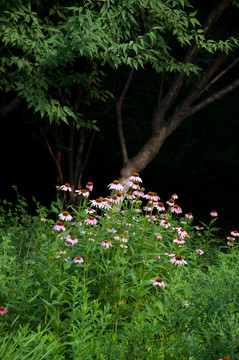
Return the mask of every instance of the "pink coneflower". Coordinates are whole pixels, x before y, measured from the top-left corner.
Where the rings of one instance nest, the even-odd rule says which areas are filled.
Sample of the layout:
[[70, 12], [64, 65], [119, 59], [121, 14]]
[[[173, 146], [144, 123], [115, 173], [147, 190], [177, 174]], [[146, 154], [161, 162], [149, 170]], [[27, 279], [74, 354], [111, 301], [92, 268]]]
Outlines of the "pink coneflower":
[[195, 251], [200, 255], [204, 254], [204, 251], [200, 249], [196, 249]]
[[133, 192], [136, 196], [143, 197], [144, 197], [145, 194], [144, 193], [141, 189], [140, 187]]
[[239, 236], [239, 232], [235, 230], [231, 232], [231, 235], [234, 236]]
[[61, 221], [57, 222], [58, 223], [54, 226], [54, 230], [59, 231], [64, 231], [65, 233], [66, 229], [65, 226], [64, 226], [62, 221]]
[[176, 264], [174, 265], [179, 265], [177, 264], [182, 265], [186, 264], [188, 263], [184, 260], [183, 259], [181, 255], [178, 255], [174, 257], [170, 260], [170, 262]]
[[160, 279], [162, 278], [158, 278], [154, 280], [150, 280], [152, 281], [154, 286], [158, 286], [165, 287], [166, 286], [165, 283]]
[[65, 239], [68, 243], [67, 245], [69, 246], [70, 244], [72, 246], [76, 244], [77, 242], [78, 244], [78, 239], [73, 236], [68, 235]]
[[109, 229], [111, 228], [107, 228], [107, 232], [111, 234], [113, 234], [117, 232], [118, 231], [113, 228]]
[[217, 217], [218, 215], [218, 213], [214, 210], [213, 209], [210, 213], [211, 216], [213, 217]]
[[129, 181], [133, 182], [137, 181], [138, 182], [142, 182], [142, 180], [139, 175], [138, 173], [134, 172], [133, 175], [128, 178]]
[[144, 198], [154, 202], [158, 202], [160, 199], [158, 195], [157, 194], [157, 193], [150, 191], [145, 195], [144, 194]]
[[94, 242], [96, 241], [92, 238], [88, 238], [88, 241], [93, 242]]
[[97, 223], [97, 218], [96, 220], [94, 216], [89, 216], [89, 218], [84, 221], [86, 224], [91, 225], [96, 225]]
[[87, 208], [86, 210], [85, 208], [85, 212], [88, 214], [90, 214], [90, 215], [95, 213], [97, 211], [91, 208]]
[[7, 308], [6, 308], [2, 306], [0, 306], [0, 314], [2, 315], [7, 313], [8, 312]]
[[60, 190], [67, 191], [71, 192], [72, 190], [69, 183], [67, 183], [65, 184], [61, 186], [60, 185]]
[[90, 203], [94, 206], [99, 207], [97, 208], [101, 209], [105, 206], [104, 205], [103, 201], [99, 198], [95, 199], [97, 200], [91, 200]]
[[82, 189], [78, 190], [75, 190], [75, 192], [79, 195], [81, 195], [85, 197], [89, 197], [90, 194], [88, 190], [86, 189]]
[[160, 255], [158, 255], [154, 258], [159, 259], [161, 258]]
[[82, 257], [76, 256], [78, 257], [74, 258], [73, 262], [76, 263], [83, 263], [84, 261]]
[[112, 247], [112, 243], [110, 242], [108, 241], [110, 240], [106, 240], [102, 241], [100, 245], [102, 246], [100, 247], [106, 247], [107, 248]]
[[177, 213], [178, 214], [182, 213], [182, 209], [178, 206], [180, 205], [175, 204], [170, 208], [172, 209], [170, 209], [172, 213]]
[[177, 194], [174, 194], [170, 197], [175, 200], [179, 198], [178, 197]]
[[109, 201], [107, 200], [103, 200], [103, 208], [107, 210], [108, 210], [112, 209]]
[[130, 182], [128, 183], [132, 190], [140, 190], [140, 186], [138, 181], [133, 181], [135, 182]]
[[174, 242], [179, 244], [183, 244], [186, 242], [181, 238], [177, 238], [173, 240], [175, 241]]
[[117, 195], [113, 195], [112, 198], [112, 202], [111, 203], [115, 204], [119, 204], [120, 202], [120, 200]]
[[94, 190], [93, 189], [93, 183], [91, 182], [87, 182], [86, 186], [86, 190], [87, 189], [90, 191]]
[[228, 236], [227, 239], [228, 240], [227, 245], [232, 247], [234, 244], [235, 238], [231, 237]]
[[193, 217], [194, 216], [190, 213], [186, 213], [188, 214], [185, 214], [185, 217], [189, 219], [192, 219]]
[[126, 195], [126, 198], [130, 200], [134, 200], [136, 198], [135, 194], [131, 191], [128, 191]]
[[172, 199], [170, 199], [166, 202], [169, 206], [173, 206], [174, 204], [174, 199], [170, 198]]
[[152, 202], [148, 202], [147, 206], [144, 207], [145, 212], [146, 211], [151, 211], [149, 212], [153, 211], [154, 207], [154, 204]]
[[128, 241], [127, 237], [123, 234], [120, 234], [119, 236], [120, 240], [119, 238], [120, 242], [128, 242]]
[[226, 356], [222, 356], [224, 357], [217, 359], [220, 360], [231, 360], [231, 358]]
[[168, 254], [168, 252], [167, 251], [165, 254], [166, 255], [170, 257], [174, 257], [176, 255], [172, 253]]
[[163, 203], [162, 202], [158, 202], [155, 206], [158, 211], [165, 211], [165, 208]]
[[127, 236], [126, 238], [124, 234], [120, 234], [119, 236], [115, 236], [114, 239], [116, 241], [124, 242], [128, 242]]
[[164, 219], [160, 219], [159, 221], [161, 226], [165, 228], [168, 228], [172, 225], [167, 221], [169, 220]]
[[108, 185], [110, 191], [111, 190], [123, 191], [123, 187], [119, 182], [118, 180], [114, 180], [113, 182]]
[[201, 226], [195, 226], [195, 229], [198, 230], [203, 230], [205, 228]]
[[185, 237], [190, 238], [190, 237], [184, 229], [179, 227], [179, 228], [176, 229], [180, 238], [184, 239]]
[[124, 249], [127, 249], [129, 247], [126, 245], [121, 244], [120, 247]]
[[63, 211], [62, 213], [57, 216], [62, 220], [69, 221], [73, 220], [72, 219], [72, 216], [70, 215], [68, 211]]
[[117, 192], [117, 194], [116, 194], [119, 200], [119, 202], [121, 202], [125, 199], [124, 198], [121, 192]]

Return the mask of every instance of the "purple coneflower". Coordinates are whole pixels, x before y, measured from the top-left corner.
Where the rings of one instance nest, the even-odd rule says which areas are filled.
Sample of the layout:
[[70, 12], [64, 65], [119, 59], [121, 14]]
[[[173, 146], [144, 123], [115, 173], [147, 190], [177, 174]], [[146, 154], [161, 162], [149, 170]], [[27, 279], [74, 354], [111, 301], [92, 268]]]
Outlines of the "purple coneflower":
[[65, 184], [61, 186], [60, 185], [60, 190], [67, 191], [71, 192], [72, 190], [69, 183], [67, 183]]
[[182, 265], [186, 264], [188, 263], [184, 260], [183, 259], [181, 255], [178, 255], [174, 257], [170, 260], [170, 262], [176, 264], [174, 265], [179, 265], [177, 264]]
[[65, 240], [73, 246], [74, 245], [77, 243], [78, 243], [78, 239], [73, 236], [68, 235]]
[[123, 191], [123, 187], [119, 182], [118, 180], [114, 180], [113, 182], [108, 185], [110, 191], [111, 190]]
[[153, 285], [162, 286], [160, 287], [165, 287], [166, 286], [165, 283], [160, 279], [162, 278], [158, 278], [154, 280], [150, 280], [153, 282]]
[[105, 240], [101, 242], [101, 247], [106, 247], [107, 248], [112, 247], [112, 243], [110, 242], [108, 241], [110, 240]]
[[2, 315], [8, 312], [7, 308], [6, 308], [2, 306], [0, 306], [0, 314]]
[[124, 249], [127, 249], [129, 247], [126, 245], [121, 244], [120, 247]]
[[91, 225], [96, 225], [97, 223], [97, 218], [96, 220], [94, 216], [89, 216], [89, 218], [84, 221], [86, 224]]
[[181, 238], [180, 237], [175, 239], [174, 238], [174, 242], [179, 244], [183, 244], [186, 242]]
[[95, 213], [96, 211], [96, 210], [91, 208], [87, 208], [86, 210], [85, 208], [85, 212], [88, 214], [90, 214], [90, 215]]
[[185, 214], [185, 217], [189, 219], [192, 219], [193, 217], [194, 216], [190, 213], [186, 213], [188, 214]]
[[198, 230], [203, 230], [205, 228], [202, 226], [195, 226], [195, 229]]
[[64, 226], [62, 221], [58, 221], [60, 222], [56, 222], [58, 223], [54, 226], [54, 230], [59, 231], [66, 231], [66, 230], [65, 226]]
[[218, 213], [214, 210], [213, 209], [210, 213], [211, 216], [213, 217], [217, 217], [218, 215]]
[[98, 207], [100, 209], [104, 208], [104, 204], [102, 200], [99, 198], [95, 199], [97, 200], [91, 200], [90, 203], [94, 206]]
[[182, 213], [182, 209], [178, 206], [180, 205], [175, 204], [170, 208], [172, 209], [170, 209], [172, 213], [177, 213], [178, 214]]
[[76, 263], [83, 263], [84, 261], [82, 257], [76, 256], [78, 257], [74, 258], [73, 262]]
[[165, 211], [165, 208], [163, 203], [162, 202], [158, 202], [155, 206], [158, 211]]
[[142, 182], [142, 180], [139, 175], [138, 173], [134, 172], [133, 175], [128, 178], [128, 180], [133, 182], [137, 181], [138, 182]]
[[81, 189], [79, 190], [75, 190], [75, 192], [79, 195], [81, 195], [85, 197], [89, 197], [89, 193], [90, 194], [88, 190], [86, 189]]
[[63, 211], [62, 213], [57, 216], [62, 220], [69, 221], [73, 220], [72, 219], [72, 216], [70, 215], [68, 211]]
[[196, 249], [195, 251], [200, 255], [204, 254], [204, 251], [200, 249]]
[[234, 236], [239, 236], [239, 232], [235, 230], [231, 232], [231, 235]]
[[87, 189], [90, 191], [94, 190], [93, 189], [93, 183], [91, 182], [87, 182], [86, 186], [86, 190]]

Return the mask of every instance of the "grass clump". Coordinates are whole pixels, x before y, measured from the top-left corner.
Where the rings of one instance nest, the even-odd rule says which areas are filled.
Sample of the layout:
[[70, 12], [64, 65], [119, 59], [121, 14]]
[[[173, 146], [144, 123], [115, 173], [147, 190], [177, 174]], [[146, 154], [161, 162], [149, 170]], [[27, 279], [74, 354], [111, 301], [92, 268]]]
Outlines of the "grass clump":
[[69, 196], [71, 189], [69, 183], [57, 188], [57, 200], [51, 204], [50, 209], [43, 207], [36, 201], [36, 216], [28, 215], [26, 202], [19, 195], [17, 207], [4, 201], [1, 207], [0, 249], [1, 253], [0, 264], [1, 289], [0, 300], [0, 359], [12, 359], [157, 359], [168, 360], [182, 359], [199, 360], [221, 359], [224, 355], [233, 360], [239, 358], [239, 330], [237, 313], [239, 309], [238, 268], [238, 256], [237, 231], [233, 230], [225, 243], [216, 236], [217, 213], [213, 210], [209, 223], [196, 225], [191, 214], [182, 214], [182, 209], [175, 203], [177, 199], [176, 193], [164, 205], [156, 193], [150, 192], [146, 194], [139, 186], [140, 177], [135, 173], [129, 180], [130, 189], [126, 194], [120, 183], [116, 181], [109, 185], [111, 196], [90, 200], [90, 189], [83, 189], [76, 191], [79, 206], [73, 206]]

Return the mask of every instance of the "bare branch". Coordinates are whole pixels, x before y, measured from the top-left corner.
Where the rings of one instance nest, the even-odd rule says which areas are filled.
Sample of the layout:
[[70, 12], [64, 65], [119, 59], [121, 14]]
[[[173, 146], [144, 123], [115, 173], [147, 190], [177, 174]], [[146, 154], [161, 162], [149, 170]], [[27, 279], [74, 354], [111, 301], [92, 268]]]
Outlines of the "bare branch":
[[59, 177], [59, 181], [60, 181], [62, 185], [63, 183], [63, 176], [59, 162], [55, 156], [51, 147], [43, 130], [41, 126], [39, 125], [40, 130], [42, 135], [44, 139], [51, 156], [52, 156], [53, 159], [56, 165]]
[[211, 85], [215, 84], [219, 79], [223, 76], [237, 64], [239, 60], [239, 57], [237, 58], [225, 69], [218, 74], [215, 78], [211, 80], [205, 88], [204, 87], [200, 93], [200, 95], [209, 89]]
[[120, 142], [123, 159], [123, 164], [124, 164], [128, 161], [128, 157], [126, 143], [123, 130], [122, 116], [121, 112], [122, 106], [123, 101], [131, 82], [133, 77], [134, 71], [133, 67], [130, 72], [127, 80], [123, 90], [116, 104], [117, 120], [117, 124], [119, 140]]
[[191, 115], [197, 112], [203, 108], [214, 102], [214, 101], [219, 99], [221, 98], [232, 91], [236, 88], [239, 87], [239, 79], [236, 80], [227, 86], [220, 90], [203, 100], [199, 103], [190, 108], [188, 113], [187, 116]]
[[23, 98], [21, 96], [17, 95], [14, 99], [11, 100], [8, 104], [1, 107], [0, 110], [0, 118], [3, 118], [9, 115], [18, 108], [21, 103], [23, 102]]
[[[166, 113], [175, 101], [183, 85], [186, 75], [185, 73], [180, 73], [175, 76], [169, 89], [164, 98], [159, 109], [159, 104], [157, 104], [157, 111], [162, 113], [163, 118]], [[229, 0], [222, 0], [216, 4], [209, 15], [203, 26], [204, 31], [204, 35], [206, 35], [214, 24], [215, 24], [225, 9], [229, 6], [230, 2]], [[193, 60], [193, 59], [196, 54], [197, 50], [197, 46], [196, 41], [188, 51], [184, 59], [184, 63], [188, 63]]]

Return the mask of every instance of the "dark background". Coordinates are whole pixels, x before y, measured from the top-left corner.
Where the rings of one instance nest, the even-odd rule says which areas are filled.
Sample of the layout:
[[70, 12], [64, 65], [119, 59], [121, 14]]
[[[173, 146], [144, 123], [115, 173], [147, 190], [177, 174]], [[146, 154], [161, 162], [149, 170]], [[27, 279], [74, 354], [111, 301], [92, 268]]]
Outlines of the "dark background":
[[[227, 236], [232, 229], [239, 229], [239, 210], [238, 206], [239, 192], [238, 180], [239, 172], [239, 150], [238, 141], [239, 127], [238, 90], [183, 122], [179, 128], [166, 140], [158, 155], [141, 174], [146, 191], [156, 191], [164, 203], [175, 193], [179, 195], [178, 204], [183, 208], [183, 213], [192, 212], [196, 221], [210, 221], [210, 211], [214, 209], [219, 213], [218, 225], [222, 228], [221, 232], [222, 236]], [[40, 131], [35, 123], [31, 121], [32, 115], [23, 103], [19, 109], [9, 117], [2, 120], [0, 153], [1, 177], [0, 198], [15, 202], [16, 196], [11, 185], [17, 185], [20, 194], [26, 198], [30, 205], [30, 211], [34, 212], [32, 201], [32, 195], [44, 205], [48, 205], [55, 197], [56, 174], [55, 165], [49, 153]], [[114, 109], [101, 127], [101, 132], [96, 135], [83, 178], [82, 185], [89, 181], [94, 182], [94, 190], [92, 197], [108, 195], [107, 185], [119, 177], [122, 161], [116, 127], [116, 116]], [[128, 145], [129, 157], [133, 156], [147, 137], [150, 130], [150, 113], [143, 123], [138, 124], [137, 111], [132, 114], [127, 107], [134, 98], [135, 90], [132, 90], [123, 111], [126, 141]], [[151, 104], [141, 111], [148, 111]]]

